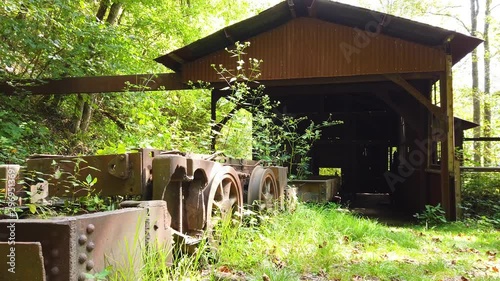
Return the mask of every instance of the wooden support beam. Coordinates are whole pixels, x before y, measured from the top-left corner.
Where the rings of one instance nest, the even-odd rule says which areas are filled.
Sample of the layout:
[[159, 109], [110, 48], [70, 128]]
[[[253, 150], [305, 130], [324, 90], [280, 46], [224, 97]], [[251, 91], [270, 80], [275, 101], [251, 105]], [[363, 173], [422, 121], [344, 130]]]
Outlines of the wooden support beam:
[[316, 2], [315, 0], [312, 0], [312, 2], [307, 8], [309, 17], [315, 18], [317, 13]]
[[457, 207], [460, 200], [460, 194], [457, 190], [460, 186], [455, 181], [454, 175], [455, 171], [454, 134], [453, 98], [452, 89], [452, 73], [451, 69], [452, 65], [451, 55], [447, 54], [445, 62], [445, 71], [441, 74], [440, 83], [440, 91], [441, 107], [445, 110], [445, 114], [441, 117], [445, 124], [444, 129], [441, 150], [441, 185], [442, 205], [446, 213], [446, 217], [451, 220], [456, 220], [457, 216]]
[[[383, 75], [375, 74], [373, 75], [363, 75], [339, 77], [330, 77], [308, 78], [287, 79], [265, 80], [260, 80], [259, 83], [251, 83], [250, 87], [256, 87], [263, 84], [266, 88], [275, 87], [302, 86], [320, 85], [341, 84], [356, 84], [374, 82], [387, 82], [388, 78]], [[425, 80], [438, 81], [440, 76], [438, 72], [427, 72], [423, 73], [405, 73], [397, 74], [406, 80]], [[215, 89], [219, 89], [227, 87], [227, 82], [211, 82], [211, 86]]]
[[463, 172], [496, 172], [500, 173], [500, 167], [469, 167], [461, 166], [460, 169]]
[[401, 75], [397, 74], [389, 74], [385, 75], [387, 78], [400, 86], [404, 89], [416, 99], [437, 117], [441, 117], [443, 114], [443, 109], [436, 106], [432, 104], [430, 100], [428, 99], [419, 91], [404, 79]]
[[480, 137], [476, 138], [472, 137], [474, 138], [465, 138], [462, 140], [467, 141], [500, 141], [500, 137]]
[[8, 95], [25, 94], [41, 95], [54, 94], [72, 94], [85, 93], [89, 94], [96, 93], [125, 92], [150, 91], [159, 90], [180, 90], [189, 89], [189, 87], [181, 82], [181, 78], [179, 74], [173, 73], [164, 73], [160, 74], [140, 74], [134, 75], [112, 76], [82, 77], [74, 77], [57, 79], [37, 80], [19, 80], [8, 83], [0, 83], [0, 93]]
[[404, 118], [411, 128], [417, 132], [420, 133], [421, 130], [419, 124], [416, 120], [411, 114], [411, 110], [407, 110], [409, 109], [404, 107], [407, 107], [400, 104], [396, 104], [391, 98], [388, 93], [385, 93], [379, 92], [375, 94], [377, 95], [377, 97], [383, 101], [390, 108], [399, 115]]
[[290, 12], [293, 18], [296, 18], [297, 16], [297, 14], [295, 8], [294, 0], [289, 0], [287, 1], [290, 11]]
[[[217, 124], [217, 109], [216, 111], [218, 101], [221, 97], [220, 91], [214, 90], [212, 90], [211, 93], [211, 118], [212, 124]], [[215, 152], [216, 142], [217, 135], [213, 132], [212, 133], [212, 139], [211, 148], [213, 152]]]

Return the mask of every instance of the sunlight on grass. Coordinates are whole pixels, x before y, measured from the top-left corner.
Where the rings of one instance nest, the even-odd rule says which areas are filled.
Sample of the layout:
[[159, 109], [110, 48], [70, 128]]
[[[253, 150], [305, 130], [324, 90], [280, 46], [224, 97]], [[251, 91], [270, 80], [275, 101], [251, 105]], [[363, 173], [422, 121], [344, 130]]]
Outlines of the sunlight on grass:
[[[430, 229], [421, 226], [389, 227], [381, 223], [357, 216], [334, 205], [323, 206], [299, 204], [295, 212], [291, 213], [285, 211], [272, 214], [259, 214], [244, 221], [244, 225], [235, 228], [232, 223], [222, 224], [216, 227], [191, 255], [184, 254], [181, 247], [176, 247], [172, 250], [165, 248], [152, 248], [144, 252], [143, 265], [140, 271], [141, 280], [147, 281], [166, 280], [313, 280], [317, 281], [332, 280], [500, 280], [498, 253], [500, 232], [493, 228], [468, 222], [449, 223]], [[114, 269], [111, 280], [124, 280], [126, 270]]]
[[[500, 278], [496, 269], [500, 268], [496, 255], [498, 249], [499, 231], [489, 228], [471, 228], [462, 223], [449, 223], [442, 227], [427, 230], [421, 226], [405, 227], [388, 227], [380, 223], [353, 215], [332, 205], [326, 206], [299, 205], [295, 213], [282, 213], [270, 217], [259, 225], [243, 227], [236, 229], [225, 229], [227, 240], [222, 240], [217, 249], [217, 266], [224, 265], [234, 271], [244, 272], [257, 280], [262, 280], [262, 272], [285, 269], [292, 276], [314, 275], [321, 280], [352, 280], [357, 276], [363, 280], [378, 278], [382, 280], [437, 280], [449, 278], [464, 278], [477, 279]], [[297, 276], [286, 280], [298, 280]]]

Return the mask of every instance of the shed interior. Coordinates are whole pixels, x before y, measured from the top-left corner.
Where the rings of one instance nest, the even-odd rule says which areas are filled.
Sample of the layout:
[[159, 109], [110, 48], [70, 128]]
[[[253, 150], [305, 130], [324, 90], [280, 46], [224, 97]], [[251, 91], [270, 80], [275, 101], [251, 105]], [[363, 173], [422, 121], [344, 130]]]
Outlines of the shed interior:
[[201, 80], [212, 83], [215, 89], [212, 93], [212, 117], [215, 121], [215, 104], [225, 94], [218, 89], [226, 86], [210, 65], [223, 65], [228, 69], [235, 69], [236, 63], [224, 48], [231, 48], [236, 41], [252, 43], [244, 59], [255, 58], [263, 60], [259, 81], [266, 86], [266, 93], [281, 104], [281, 113], [307, 117], [317, 123], [331, 117], [343, 123], [326, 129], [311, 152], [313, 173], [318, 175], [322, 168], [338, 168], [342, 176], [342, 193], [347, 196], [360, 193], [389, 193], [396, 204], [411, 212], [419, 211], [427, 204], [442, 204], [448, 217], [452, 219], [459, 215], [460, 185], [459, 157], [455, 154], [455, 146], [462, 144], [463, 130], [471, 127], [470, 123], [454, 118], [453, 111], [452, 66], [480, 44], [481, 40], [460, 33], [382, 13], [327, 0], [287, 0], [253, 17], [225, 28], [213, 34], [155, 59], [178, 73], [184, 83]]

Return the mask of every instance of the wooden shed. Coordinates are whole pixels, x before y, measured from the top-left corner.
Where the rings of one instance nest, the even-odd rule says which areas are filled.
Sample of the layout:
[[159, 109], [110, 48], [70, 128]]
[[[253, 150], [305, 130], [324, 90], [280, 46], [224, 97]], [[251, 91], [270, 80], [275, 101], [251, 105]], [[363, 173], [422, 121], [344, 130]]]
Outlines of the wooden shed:
[[[397, 203], [410, 211], [419, 211], [427, 204], [441, 203], [450, 219], [457, 217], [460, 194], [459, 162], [455, 154], [455, 145], [462, 143], [455, 136], [463, 136], [460, 130], [456, 133], [453, 111], [452, 67], [483, 41], [470, 36], [383, 13], [326, 0], [287, 0], [253, 17], [225, 28], [211, 35], [156, 59], [179, 74], [183, 82], [203, 80], [215, 86], [212, 96], [212, 107], [224, 93], [220, 89], [219, 78], [212, 69], [211, 64], [234, 67], [234, 61], [225, 50], [237, 41], [250, 41], [252, 46], [247, 50], [248, 57], [263, 59], [261, 82], [266, 86], [266, 93], [281, 103], [283, 113], [308, 116], [315, 121], [325, 120], [330, 114], [337, 120], [342, 120], [343, 124], [326, 129], [312, 152], [312, 167], [316, 174], [323, 167], [341, 168], [342, 174], [342, 190], [352, 193], [388, 192], [393, 194]], [[456, 120], [465, 129], [475, 125]]]

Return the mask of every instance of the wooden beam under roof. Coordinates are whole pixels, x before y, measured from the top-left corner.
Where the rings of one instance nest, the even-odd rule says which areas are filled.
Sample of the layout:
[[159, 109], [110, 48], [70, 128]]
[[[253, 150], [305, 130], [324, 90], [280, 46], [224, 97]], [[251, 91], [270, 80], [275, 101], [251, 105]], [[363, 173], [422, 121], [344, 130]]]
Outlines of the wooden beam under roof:
[[416, 99], [437, 117], [441, 118], [444, 114], [444, 110], [443, 109], [432, 104], [430, 100], [425, 97], [421, 92], [414, 87], [400, 75], [398, 74], [386, 74], [385, 76], [390, 80], [402, 87], [404, 89]]
[[160, 74], [144, 74], [116, 76], [74, 77], [57, 79], [37, 80], [19, 80], [8, 83], [0, 83], [0, 93], [8, 95], [25, 94], [41, 95], [54, 94], [100, 93], [121, 92], [132, 92], [162, 90], [178, 90], [189, 89], [189, 87], [181, 82], [181, 77], [175, 73], [164, 73]]

